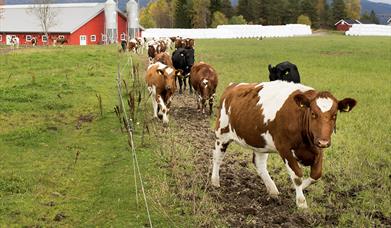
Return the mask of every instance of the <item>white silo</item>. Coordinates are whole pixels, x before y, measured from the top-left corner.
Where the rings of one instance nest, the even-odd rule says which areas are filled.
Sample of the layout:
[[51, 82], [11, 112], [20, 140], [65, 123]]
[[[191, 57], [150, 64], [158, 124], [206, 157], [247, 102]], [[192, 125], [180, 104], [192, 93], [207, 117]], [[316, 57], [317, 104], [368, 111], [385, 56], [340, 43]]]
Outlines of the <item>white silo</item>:
[[129, 39], [134, 38], [137, 36], [139, 29], [139, 15], [138, 10], [139, 10], [138, 6], [138, 2], [137, 2], [134, 0], [129, 0], [126, 6], [126, 8], [128, 16], [128, 31]]
[[112, 43], [117, 42], [117, 10], [116, 2], [113, 1], [115, 0], [107, 0], [105, 4], [104, 12], [105, 14], [105, 27], [106, 39], [106, 43]]

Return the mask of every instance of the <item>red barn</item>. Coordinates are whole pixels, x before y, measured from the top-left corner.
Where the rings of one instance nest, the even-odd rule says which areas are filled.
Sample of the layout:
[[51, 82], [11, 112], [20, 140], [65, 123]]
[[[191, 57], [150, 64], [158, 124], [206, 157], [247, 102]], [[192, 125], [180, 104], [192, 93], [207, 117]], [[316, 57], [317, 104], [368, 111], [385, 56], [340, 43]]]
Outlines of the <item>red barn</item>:
[[339, 20], [336, 24], [335, 22], [336, 30], [343, 31], [347, 31], [351, 28], [353, 24], [361, 24], [361, 22], [357, 20], [349, 19], [343, 19]]
[[[33, 38], [37, 40], [38, 44], [52, 44], [58, 38], [66, 39], [68, 44], [77, 45], [103, 44], [108, 43], [118, 42], [122, 39], [127, 39], [128, 29], [127, 15], [118, 9], [115, 5], [110, 9], [113, 11], [108, 12], [107, 4], [114, 4], [114, 0], [109, 0], [105, 3], [77, 3], [55, 4], [49, 4], [50, 8], [55, 14], [54, 25], [48, 28], [48, 37], [45, 36], [41, 27], [39, 19], [31, 10], [33, 5], [6, 5], [2, 6], [3, 10], [3, 14], [0, 23], [0, 44], [9, 44], [11, 39], [15, 36], [19, 38], [20, 45], [30, 45]], [[113, 34], [108, 38], [107, 27], [113, 28]], [[108, 16], [111, 22], [108, 25]]]

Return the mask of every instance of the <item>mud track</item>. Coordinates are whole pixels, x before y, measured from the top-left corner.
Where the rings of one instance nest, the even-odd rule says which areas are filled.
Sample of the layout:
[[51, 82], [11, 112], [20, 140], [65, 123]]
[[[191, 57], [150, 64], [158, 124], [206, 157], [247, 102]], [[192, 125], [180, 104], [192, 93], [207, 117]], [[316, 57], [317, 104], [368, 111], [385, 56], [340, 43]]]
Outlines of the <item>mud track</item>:
[[[208, 193], [218, 205], [219, 214], [229, 227], [298, 227], [319, 225], [319, 219], [315, 218], [304, 211], [297, 210], [294, 199], [295, 195], [294, 191], [288, 186], [282, 186], [276, 183], [280, 191], [280, 196], [278, 200], [273, 199], [268, 196], [266, 189], [260, 178], [257, 174], [251, 161], [252, 157], [252, 153], [245, 153], [245, 160], [237, 154], [241, 154], [233, 148], [229, 146], [227, 153], [220, 170], [220, 178], [221, 188], [212, 187], [209, 182], [206, 187]], [[188, 94], [182, 95], [176, 94], [171, 107], [169, 120], [175, 122], [177, 126], [175, 129], [179, 135], [187, 136], [177, 139], [183, 143], [190, 143], [194, 149], [198, 151], [197, 156], [194, 162], [195, 170], [205, 176], [201, 179], [209, 181], [211, 174], [211, 170], [212, 152], [215, 138], [213, 130], [210, 126], [210, 117], [199, 112], [196, 108], [195, 97]]]

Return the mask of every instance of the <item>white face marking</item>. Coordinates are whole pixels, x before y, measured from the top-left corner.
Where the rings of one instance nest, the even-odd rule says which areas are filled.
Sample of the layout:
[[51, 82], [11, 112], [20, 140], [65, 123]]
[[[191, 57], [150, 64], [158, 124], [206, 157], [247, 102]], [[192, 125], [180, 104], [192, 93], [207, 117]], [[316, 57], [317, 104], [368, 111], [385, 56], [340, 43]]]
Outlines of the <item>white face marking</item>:
[[318, 98], [316, 101], [316, 103], [319, 108], [323, 113], [329, 111], [333, 105], [333, 100], [330, 98]]
[[209, 82], [208, 81], [207, 79], [203, 79], [202, 83], [205, 85]]
[[158, 65], [158, 69], [163, 70], [168, 66], [160, 62], [156, 62], [158, 63], [154, 63]]
[[281, 108], [287, 99], [293, 92], [298, 90], [304, 92], [309, 90], [313, 90], [313, 88], [305, 86], [301, 84], [295, 83], [291, 83], [284, 81], [273, 81], [271, 82], [264, 82], [257, 85], [256, 87], [263, 86], [263, 88], [259, 91], [258, 96], [259, 96], [259, 100], [257, 104], [262, 106], [264, 118], [264, 122], [267, 124], [268, 121], [273, 121], [277, 113]]
[[268, 150], [272, 150], [276, 151], [276, 149], [273, 138], [269, 131], [268, 131], [265, 133], [261, 134], [261, 135], [264, 139], [266, 143], [266, 144], [264, 148]]
[[165, 68], [167, 69], [165, 70], [168, 75], [170, 75], [174, 70], [172, 68], [168, 67], [169, 68]]

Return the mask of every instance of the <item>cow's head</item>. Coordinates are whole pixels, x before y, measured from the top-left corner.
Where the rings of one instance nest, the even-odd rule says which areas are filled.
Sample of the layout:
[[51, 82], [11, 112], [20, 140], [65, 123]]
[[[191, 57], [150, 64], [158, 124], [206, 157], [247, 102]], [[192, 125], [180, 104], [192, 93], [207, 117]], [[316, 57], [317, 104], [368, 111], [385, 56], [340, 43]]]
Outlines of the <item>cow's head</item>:
[[175, 80], [180, 74], [181, 76], [180, 70], [175, 70], [174, 68], [166, 66], [166, 67], [157, 69], [158, 74], [164, 77], [165, 85], [165, 90], [170, 91], [173, 93], [176, 91], [176, 84]]
[[271, 64], [268, 65], [269, 75], [269, 80], [272, 81], [278, 80], [277, 73], [277, 68], [272, 66]]
[[320, 92], [318, 93], [312, 90], [304, 93], [301, 93], [294, 96], [294, 99], [297, 105], [304, 111], [303, 122], [304, 132], [309, 142], [319, 148], [328, 148], [331, 144], [331, 135], [336, 126], [337, 112], [350, 112], [354, 108], [356, 104], [356, 100], [350, 98], [346, 98], [342, 100], [337, 100], [331, 93], [327, 92]]

